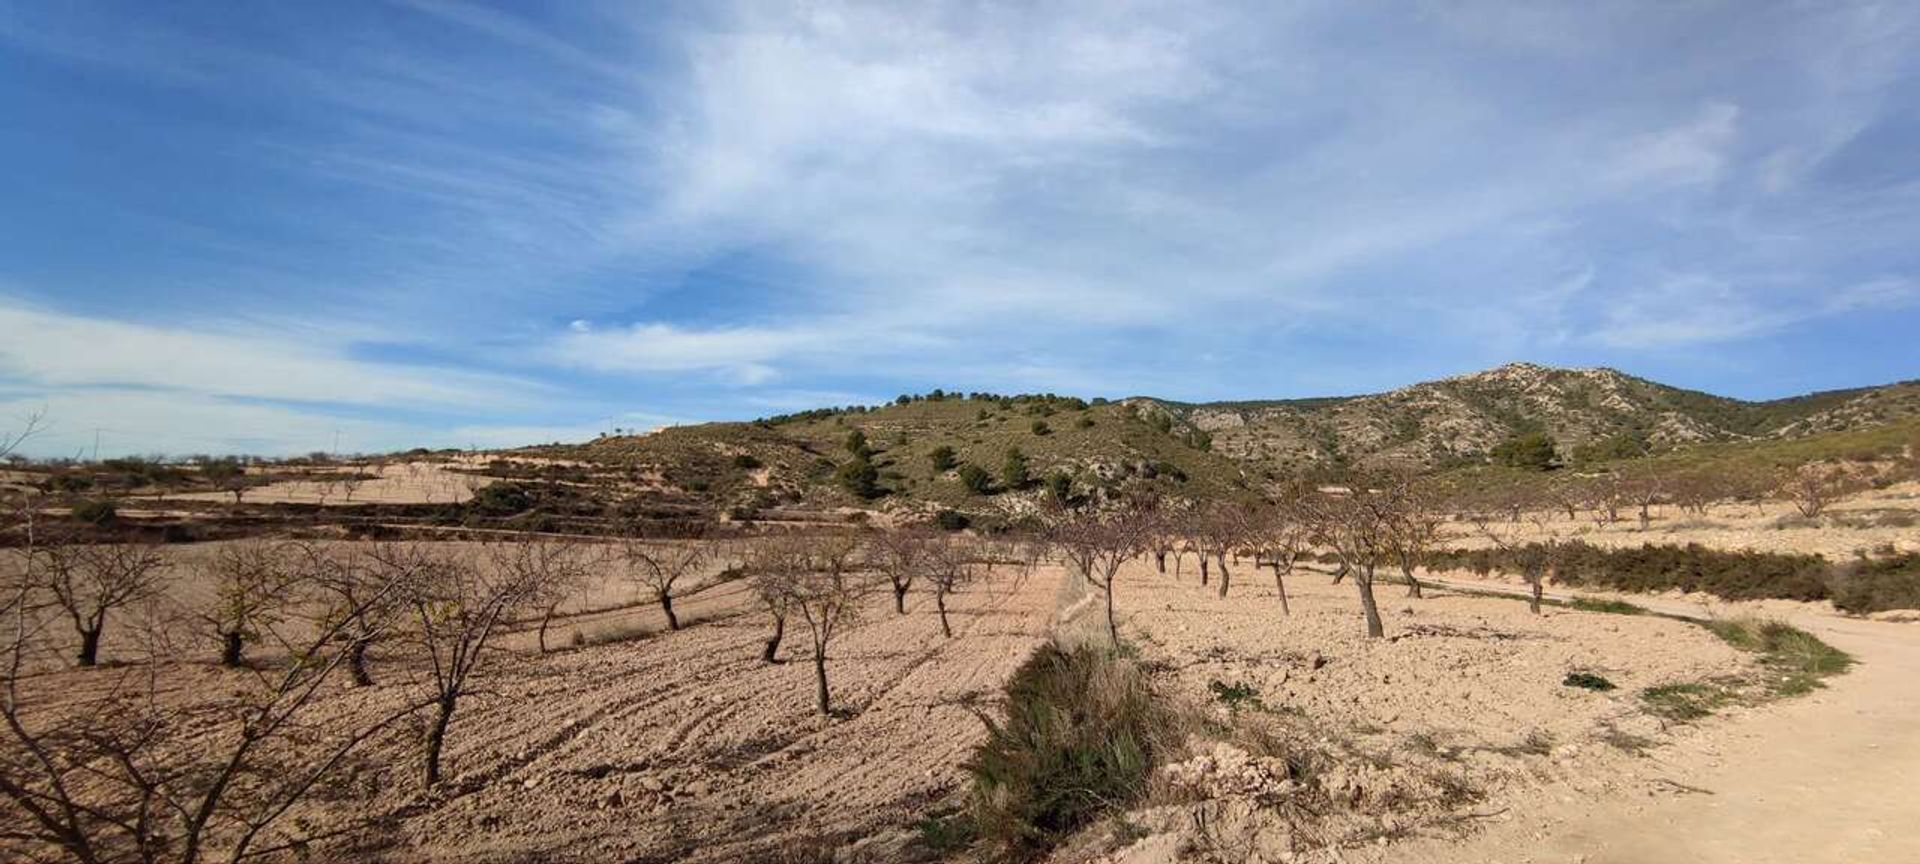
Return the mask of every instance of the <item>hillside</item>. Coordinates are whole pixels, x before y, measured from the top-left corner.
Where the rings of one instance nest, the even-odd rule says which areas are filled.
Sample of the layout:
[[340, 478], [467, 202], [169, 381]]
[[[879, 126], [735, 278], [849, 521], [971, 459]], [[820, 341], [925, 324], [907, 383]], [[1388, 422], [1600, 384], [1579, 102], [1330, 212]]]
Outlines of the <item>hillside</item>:
[[[923, 502], [931, 506], [1018, 513], [1030, 507], [1050, 476], [1065, 475], [1075, 496], [1127, 480], [1145, 480], [1198, 498], [1243, 495], [1250, 482], [1241, 463], [1214, 452], [1188, 426], [1162, 421], [1126, 405], [1047, 396], [989, 397], [979, 394], [929, 397], [875, 408], [815, 412], [748, 423], [716, 423], [672, 428], [644, 436], [605, 437], [588, 444], [515, 450], [514, 455], [581, 462], [707, 494], [718, 507], [762, 509], [786, 506], [871, 506], [877, 503]], [[856, 494], [838, 474], [858, 458], [847, 443], [856, 430], [864, 437], [878, 488], [872, 499]], [[1009, 489], [1004, 470], [1012, 449], [1026, 457], [1030, 483]], [[961, 475], [969, 464], [991, 476], [990, 489], [970, 489]], [[936, 467], [934, 455], [939, 448], [952, 448], [952, 466]]]
[[1674, 450], [1701, 443], [1787, 438], [1862, 428], [1920, 415], [1920, 385], [1912, 382], [1755, 402], [1744, 401], [1667, 386], [1609, 369], [1561, 369], [1528, 364], [1510, 364], [1492, 370], [1408, 386], [1385, 393], [1333, 399], [1201, 404], [1184, 404], [1145, 398], [1126, 400], [1146, 411], [1161, 411], [1211, 433], [1218, 452], [1265, 468], [1285, 470], [1326, 463], [1399, 464], [1430, 468], [1481, 462], [1492, 448], [1514, 435], [1539, 431], [1551, 435], [1568, 458], [1585, 444], [1597, 458]]
[[[609, 436], [585, 444], [511, 451], [514, 456], [581, 463], [632, 487], [682, 494], [716, 508], [761, 512], [785, 507], [914, 506], [1016, 515], [1031, 507], [1050, 476], [1064, 475], [1077, 496], [1127, 480], [1145, 480], [1195, 498], [1241, 495], [1284, 472], [1348, 465], [1403, 465], [1427, 470], [1485, 465], [1492, 448], [1518, 434], [1541, 431], [1554, 437], [1563, 458], [1596, 461], [1816, 437], [1826, 439], [1920, 418], [1920, 382], [1751, 402], [1671, 387], [1608, 369], [1564, 369], [1514, 363], [1495, 369], [1363, 396], [1197, 404], [1139, 397], [1111, 403], [1045, 395], [929, 394], [875, 407], [825, 409], [754, 421], [677, 427], [642, 436]], [[1029, 483], [1010, 489], [1002, 476], [1010, 449], [1027, 458]], [[848, 437], [857, 431], [864, 439], [867, 486], [845, 475], [862, 467]], [[984, 489], [970, 488], [962, 475], [970, 464], [993, 479]], [[934, 453], [951, 447], [953, 464], [936, 467]]]

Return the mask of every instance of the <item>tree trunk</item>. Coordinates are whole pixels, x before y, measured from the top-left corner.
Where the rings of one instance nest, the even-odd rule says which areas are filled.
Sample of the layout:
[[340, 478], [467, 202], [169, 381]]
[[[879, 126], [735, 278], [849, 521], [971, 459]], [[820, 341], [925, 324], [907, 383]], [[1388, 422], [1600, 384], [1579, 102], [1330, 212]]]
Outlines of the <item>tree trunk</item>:
[[441, 778], [440, 759], [446, 732], [456, 706], [457, 695], [445, 695], [440, 698], [434, 718], [429, 728], [425, 745], [425, 784], [430, 787], [437, 785]]
[[953, 635], [949, 624], [945, 602], [945, 591], [936, 591], [936, 604], [943, 633], [943, 635], [949, 638]]
[[784, 635], [785, 615], [774, 616], [774, 628], [771, 634], [765, 641], [761, 658], [764, 662], [769, 664], [778, 662], [776, 656]]
[[1157, 550], [1154, 554], [1157, 572], [1164, 575], [1167, 571], [1166, 561], [1168, 553], [1164, 550]]
[[1209, 565], [1209, 561], [1205, 553], [1203, 552], [1199, 554], [1200, 574], [1200, 581], [1203, 586], [1208, 585], [1210, 576]]
[[557, 602], [544, 609], [537, 633], [537, 641], [539, 653], [543, 654], [548, 652], [546, 637], [552, 620], [557, 610]]
[[1423, 599], [1422, 585], [1415, 575], [1413, 565], [1403, 565], [1402, 570], [1408, 585], [1408, 598]]
[[237, 630], [222, 633], [222, 650], [220, 658], [220, 665], [231, 668], [239, 667], [242, 662], [242, 654], [244, 645], [243, 634]]
[[897, 583], [892, 583], [892, 589], [896, 614], [904, 615], [906, 612], [904, 605], [904, 601], [909, 589], [908, 585]]
[[1224, 554], [1218, 557], [1219, 572], [1218, 597], [1223, 599], [1228, 596], [1231, 575]]
[[1529, 606], [1530, 612], [1535, 615], [1541, 615], [1542, 585], [1542, 580], [1539, 573], [1529, 574], [1528, 580], [1530, 585]]
[[1119, 646], [1116, 615], [1114, 607], [1113, 581], [1111, 577], [1102, 585], [1106, 602], [1106, 617], [1111, 646], [1117, 650]]
[[681, 625], [672, 605], [673, 601], [672, 595], [667, 590], [662, 590], [657, 593], [657, 599], [668, 624], [669, 630], [676, 631], [680, 629]]
[[830, 697], [826, 669], [826, 657], [824, 647], [816, 643], [813, 660], [816, 688], [816, 702], [818, 712], [823, 715], [830, 715]]
[[91, 667], [96, 665], [97, 661], [101, 632], [99, 627], [88, 629], [80, 629], [81, 644], [77, 657], [78, 666]]
[[1644, 502], [1640, 507], [1639, 514], [1640, 531], [1645, 531], [1649, 528], [1651, 519], [1650, 512], [1650, 506]]
[[1368, 638], [1378, 638], [1384, 636], [1384, 629], [1372, 589], [1372, 573], [1364, 567], [1362, 572], [1355, 574], [1354, 581], [1357, 588], [1366, 622]]
[[348, 661], [351, 678], [355, 686], [371, 686], [373, 682], [367, 669], [365, 655], [370, 640], [364, 639], [356, 639], [349, 647]]
[[1335, 573], [1331, 584], [1339, 584], [1348, 574], [1350, 568], [1348, 564], [1343, 561]]
[[1280, 562], [1275, 562], [1271, 565], [1274, 572], [1277, 592], [1284, 615], [1290, 615], [1290, 607], [1288, 597], [1285, 589], [1282, 568]]

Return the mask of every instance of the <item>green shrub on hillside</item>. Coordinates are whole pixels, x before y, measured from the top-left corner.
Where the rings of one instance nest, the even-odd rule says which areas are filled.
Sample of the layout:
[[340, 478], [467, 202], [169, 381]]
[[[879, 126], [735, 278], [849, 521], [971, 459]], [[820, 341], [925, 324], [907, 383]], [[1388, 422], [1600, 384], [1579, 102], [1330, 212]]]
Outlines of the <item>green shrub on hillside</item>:
[[1544, 471], [1552, 468], [1557, 458], [1555, 441], [1545, 433], [1535, 432], [1515, 436], [1495, 446], [1490, 454], [1495, 463], [1510, 467]]
[[971, 492], [982, 495], [989, 494], [992, 490], [992, 477], [985, 469], [971, 463], [960, 465], [958, 472], [959, 478], [964, 486]]

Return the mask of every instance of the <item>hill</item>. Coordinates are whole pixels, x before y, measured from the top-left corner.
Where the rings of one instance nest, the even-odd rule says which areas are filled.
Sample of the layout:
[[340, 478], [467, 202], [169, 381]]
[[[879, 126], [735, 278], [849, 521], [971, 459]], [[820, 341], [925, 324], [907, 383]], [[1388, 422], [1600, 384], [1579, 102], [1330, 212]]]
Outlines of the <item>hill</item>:
[[[1273, 401], [1185, 403], [1140, 396], [1115, 402], [1055, 396], [929, 393], [885, 405], [822, 409], [760, 420], [676, 427], [641, 436], [610, 436], [580, 445], [529, 448], [504, 454], [524, 460], [562, 463], [712, 507], [760, 513], [786, 508], [905, 506], [1017, 515], [1034, 504], [1051, 477], [1063, 477], [1071, 495], [1085, 495], [1126, 480], [1147, 481], [1192, 498], [1245, 496], [1284, 473], [1339, 467], [1396, 465], [1428, 470], [1485, 466], [1494, 447], [1518, 435], [1539, 432], [1552, 436], [1564, 461], [1585, 463], [1752, 446], [1810, 438], [1852, 441], [1860, 432], [1920, 418], [1920, 382], [1828, 392], [1770, 401], [1745, 401], [1677, 388], [1607, 369], [1566, 369], [1511, 363], [1494, 369], [1368, 395]], [[1005, 476], [1010, 453], [1017, 451], [1026, 464], [1026, 482]], [[1779, 447], [1765, 452], [1824, 452], [1823, 448]]]
[[1526, 433], [1545, 432], [1559, 444], [1564, 458], [1602, 459], [1671, 451], [1702, 443], [1788, 438], [1858, 429], [1920, 415], [1920, 382], [1829, 392], [1768, 401], [1745, 401], [1672, 387], [1609, 369], [1562, 369], [1518, 362], [1478, 373], [1417, 384], [1380, 394], [1316, 400], [1187, 404], [1144, 398], [1126, 400], [1146, 411], [1161, 411], [1211, 434], [1220, 453], [1267, 469], [1292, 470], [1316, 464], [1402, 464], [1426, 469], [1480, 463], [1501, 442]]

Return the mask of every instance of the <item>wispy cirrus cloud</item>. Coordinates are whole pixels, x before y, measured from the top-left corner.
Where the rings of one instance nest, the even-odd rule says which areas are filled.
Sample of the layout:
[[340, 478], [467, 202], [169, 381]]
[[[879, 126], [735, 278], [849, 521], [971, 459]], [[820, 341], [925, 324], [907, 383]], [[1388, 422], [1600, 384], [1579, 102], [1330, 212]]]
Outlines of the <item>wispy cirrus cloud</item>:
[[[26, 136], [0, 141], [0, 158], [33, 166], [0, 212], [0, 275], [26, 300], [0, 326], [110, 345], [98, 358], [58, 358], [45, 335], [1, 355], [0, 382], [67, 396], [92, 388], [172, 385], [209, 400], [302, 398], [328, 417], [370, 413], [425, 437], [461, 427], [582, 432], [628, 412], [682, 418], [752, 416], [798, 397], [952, 388], [1251, 398], [1382, 387], [1513, 359], [1616, 365], [1702, 387], [1736, 383], [1722, 368], [1765, 369], [1764, 341], [1791, 335], [1853, 357], [1826, 386], [1911, 375], [1896, 358], [1865, 359], [1844, 329], [1912, 322], [1920, 214], [1920, 13], [1895, 5], [1759, 6], [1635, 3], [1514, 9], [1508, 4], [1219, 3], [965, 7], [934, 4], [570, 4], [544, 8], [423, 0], [334, 10], [263, 6], [240, 15], [107, 4], [23, 6], [0, 32], [0, 80], [37, 82], [11, 95]], [[128, 127], [144, 130], [136, 160], [112, 147]], [[424, 404], [460, 418], [402, 416]]]

